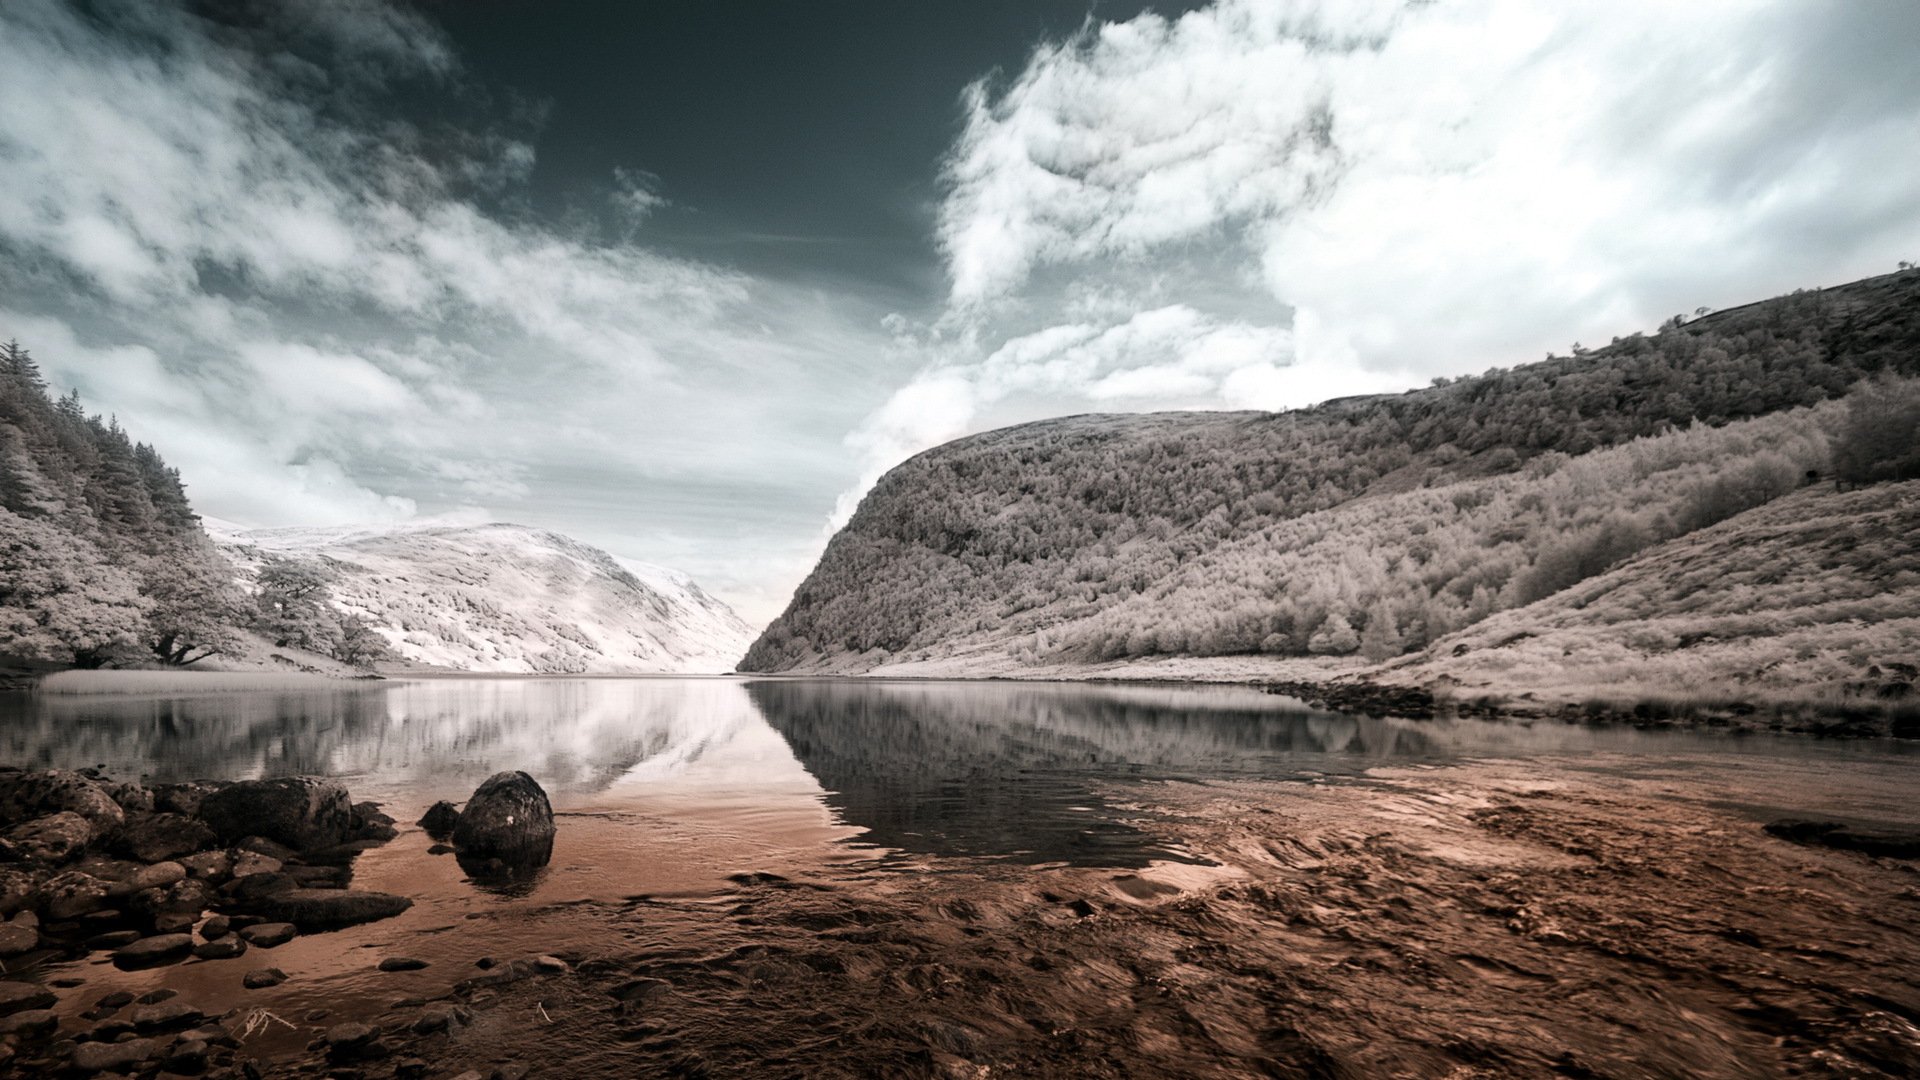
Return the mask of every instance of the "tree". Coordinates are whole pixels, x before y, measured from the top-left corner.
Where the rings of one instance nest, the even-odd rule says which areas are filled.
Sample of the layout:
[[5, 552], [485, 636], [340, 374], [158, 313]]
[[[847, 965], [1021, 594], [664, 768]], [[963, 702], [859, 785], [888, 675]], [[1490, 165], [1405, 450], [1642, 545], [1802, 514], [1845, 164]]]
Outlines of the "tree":
[[378, 633], [368, 619], [356, 612], [347, 615], [340, 623], [338, 642], [332, 653], [334, 659], [358, 667], [369, 667], [377, 661], [392, 659], [394, 655], [384, 637]]
[[1345, 616], [1337, 612], [1328, 616], [1324, 623], [1309, 639], [1308, 651], [1316, 655], [1349, 655], [1360, 647], [1360, 638]]
[[330, 587], [335, 577], [323, 563], [302, 561], [278, 556], [269, 556], [256, 576], [256, 627], [281, 647], [297, 647], [325, 653], [330, 652], [339, 640], [340, 627], [339, 616], [330, 606]]
[[1378, 662], [1399, 655], [1404, 649], [1404, 643], [1392, 613], [1383, 599], [1375, 603], [1369, 612], [1366, 624], [1359, 640], [1359, 649], [1367, 659]]
[[244, 599], [231, 577], [231, 567], [205, 540], [147, 560], [142, 591], [155, 604], [148, 620], [147, 644], [153, 655], [169, 666], [188, 666], [216, 654], [237, 649], [241, 639], [234, 627], [241, 621]]
[[118, 649], [138, 645], [152, 602], [140, 594], [132, 577], [107, 561], [94, 545], [47, 522], [24, 518], [0, 508], [0, 654], [27, 660], [97, 667], [108, 661]]
[[1882, 378], [1858, 389], [1849, 396], [1847, 418], [1833, 448], [1833, 465], [1837, 479], [1848, 484], [1920, 478], [1920, 379], [1897, 380]]

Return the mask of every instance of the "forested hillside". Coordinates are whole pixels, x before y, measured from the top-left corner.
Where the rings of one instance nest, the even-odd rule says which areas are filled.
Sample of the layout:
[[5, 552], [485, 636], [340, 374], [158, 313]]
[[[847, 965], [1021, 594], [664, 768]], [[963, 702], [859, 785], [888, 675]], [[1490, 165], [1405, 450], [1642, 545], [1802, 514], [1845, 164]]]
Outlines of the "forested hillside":
[[[1891, 478], [1914, 466], [1911, 432], [1920, 413], [1911, 383], [1889, 381], [1920, 374], [1920, 272], [1909, 271], [1667, 323], [1656, 333], [1399, 395], [1346, 399], [1295, 412], [1072, 417], [987, 433], [924, 452], [885, 475], [743, 663], [743, 670], [851, 670], [994, 650], [1016, 665], [1175, 655], [1367, 656], [1379, 660], [1418, 650], [1441, 636], [1561, 591], [1647, 548], [1768, 502], [1840, 467], [1849, 482]], [[1836, 402], [1872, 379], [1874, 392]]]
[[231, 580], [231, 567], [215, 552], [188, 503], [178, 475], [149, 445], [135, 443], [114, 420], [84, 414], [76, 395], [52, 400], [29, 352], [12, 343], [0, 348], [0, 660], [95, 666], [111, 662], [149, 661], [185, 665], [233, 645], [243, 597]]

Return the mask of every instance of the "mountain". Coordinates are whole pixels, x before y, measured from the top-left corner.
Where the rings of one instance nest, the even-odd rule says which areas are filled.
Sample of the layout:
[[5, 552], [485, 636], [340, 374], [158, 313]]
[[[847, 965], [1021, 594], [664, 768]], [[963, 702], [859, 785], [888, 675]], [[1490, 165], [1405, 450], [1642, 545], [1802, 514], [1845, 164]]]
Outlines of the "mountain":
[[560, 534], [517, 525], [497, 523], [474, 526], [407, 526], [388, 528], [288, 528], [245, 531], [215, 526], [215, 536], [225, 552], [251, 577], [271, 558], [316, 567], [328, 574], [334, 607], [362, 617], [398, 657], [410, 663], [468, 671], [539, 673], [713, 673], [731, 671], [753, 633], [727, 606], [675, 571], [622, 560]]
[[[1842, 473], [1849, 482], [1896, 478], [1915, 468], [1912, 433], [1920, 422], [1920, 367], [1920, 272], [1904, 272], [1743, 306], [1535, 363], [1400, 394], [1344, 399], [1289, 413], [1178, 413], [1072, 417], [988, 432], [929, 450], [884, 475], [741, 665], [749, 671], [1017, 674], [1168, 657], [1236, 657], [1382, 663], [1437, 652], [1463, 630], [1553, 597], [1629, 559]], [[1870, 649], [1855, 651], [1860, 671], [1874, 665]]]

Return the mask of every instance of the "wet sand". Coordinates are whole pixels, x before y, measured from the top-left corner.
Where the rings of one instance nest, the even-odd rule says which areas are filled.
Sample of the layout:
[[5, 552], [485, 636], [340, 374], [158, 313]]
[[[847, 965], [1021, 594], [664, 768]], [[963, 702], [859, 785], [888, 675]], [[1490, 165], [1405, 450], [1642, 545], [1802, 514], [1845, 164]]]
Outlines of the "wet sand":
[[[393, 1056], [356, 1066], [372, 1077], [417, 1058], [433, 1077], [523, 1065], [535, 1076], [1653, 1077], [1900, 1076], [1920, 1074], [1920, 882], [1915, 864], [1786, 843], [1759, 828], [1780, 809], [1883, 820], [1914, 812], [1902, 763], [1813, 777], [1794, 763], [1754, 761], [1669, 769], [1583, 758], [1388, 768], [1339, 782], [1134, 783], [1110, 786], [1105, 797], [1199, 861], [1159, 862], [1136, 872], [907, 855], [740, 880], [718, 896], [638, 898], [574, 906], [598, 931], [560, 954], [573, 970], [549, 975], [518, 965], [418, 972], [405, 986], [416, 997], [378, 1014]], [[422, 1015], [458, 1006], [447, 1031], [411, 1034]], [[325, 1075], [327, 1065], [278, 1062], [270, 1075]], [[322, 1035], [323, 1024], [298, 1025], [301, 1039]]]

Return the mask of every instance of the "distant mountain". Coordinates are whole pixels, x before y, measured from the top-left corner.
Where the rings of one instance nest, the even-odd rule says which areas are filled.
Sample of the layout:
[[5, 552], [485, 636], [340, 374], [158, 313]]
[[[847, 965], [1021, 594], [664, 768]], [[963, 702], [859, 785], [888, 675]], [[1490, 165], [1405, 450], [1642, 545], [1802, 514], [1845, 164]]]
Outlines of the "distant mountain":
[[[741, 665], [743, 671], [1005, 674], [1160, 657], [1349, 658], [1380, 663], [1436, 648], [1464, 629], [1555, 595], [1649, 549], [1729, 519], [1841, 470], [1850, 480], [1895, 479], [1915, 473], [1913, 438], [1920, 411], [1920, 272], [1910, 271], [1666, 323], [1658, 332], [1401, 394], [1351, 398], [1289, 413], [1171, 413], [1069, 417], [989, 432], [926, 451], [884, 475]], [[1867, 671], [1875, 654], [1870, 644], [1856, 648], [1848, 664]]]
[[242, 531], [215, 524], [209, 529], [225, 551], [249, 576], [270, 558], [320, 565], [330, 572], [333, 606], [361, 616], [401, 659], [413, 663], [466, 671], [534, 673], [715, 673], [731, 671], [753, 637], [751, 627], [684, 575], [664, 568], [618, 560], [605, 552], [559, 534], [518, 525], [498, 523], [473, 526], [406, 526], [390, 528], [289, 528]]

